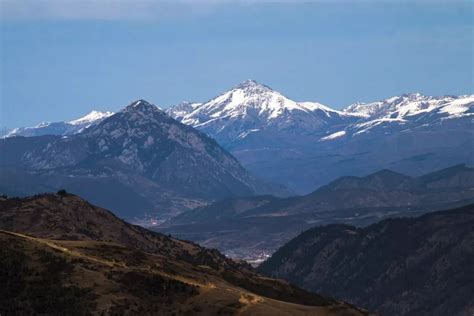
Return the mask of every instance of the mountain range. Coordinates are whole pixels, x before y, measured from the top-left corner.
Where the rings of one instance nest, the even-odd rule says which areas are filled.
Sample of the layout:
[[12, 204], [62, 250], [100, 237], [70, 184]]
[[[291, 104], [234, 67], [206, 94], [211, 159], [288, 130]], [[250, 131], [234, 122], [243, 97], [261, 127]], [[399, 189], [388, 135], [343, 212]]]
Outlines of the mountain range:
[[387, 170], [382, 170], [364, 177], [341, 177], [307, 195], [285, 198], [277, 198], [269, 195], [225, 199], [181, 214], [156, 228], [160, 231], [172, 234], [189, 240], [193, 240], [207, 247], [216, 248], [230, 256], [260, 261], [273, 252], [300, 232], [314, 226], [335, 223], [342, 223], [360, 226], [365, 226], [389, 217], [400, 216], [413, 216], [432, 211], [474, 203], [474, 169], [462, 164], [417, 177], [412, 177]]
[[33, 127], [25, 127], [15, 128], [10, 130], [6, 129], [0, 132], [0, 137], [6, 137], [23, 136], [27, 137], [49, 135], [60, 135], [64, 136], [79, 133], [83, 131], [87, 128], [96, 125], [106, 118], [114, 114], [113, 112], [90, 111], [90, 113], [80, 118], [68, 121], [48, 122], [43, 122]]
[[431, 213], [415, 218], [388, 219], [364, 228], [359, 228], [347, 225], [332, 225], [315, 227], [304, 232], [283, 246], [259, 267], [259, 271], [273, 277], [283, 278], [308, 290], [319, 291], [342, 298], [350, 302], [367, 308], [382, 315], [471, 315], [474, 311], [474, 203], [461, 208]]
[[58, 194], [46, 194], [23, 198], [0, 198], [0, 311], [1, 315], [20, 314], [68, 315], [179, 315], [332, 315], [368, 315], [366, 311], [336, 300], [302, 290], [283, 281], [261, 276], [245, 263], [230, 260], [215, 250], [206, 249], [191, 243], [171, 238], [124, 222], [105, 209], [99, 208], [74, 195], [59, 191]]
[[246, 171], [235, 158], [222, 148], [212, 139], [195, 129], [173, 119], [157, 107], [143, 100], [137, 100], [120, 111], [78, 133], [66, 136], [10, 137], [0, 140], [1, 189], [4, 194], [21, 196], [63, 188], [76, 193], [102, 206], [111, 208], [119, 215], [126, 218], [141, 217], [146, 213], [166, 217], [215, 200], [233, 196], [245, 196], [260, 193], [278, 193], [280, 187], [267, 184], [255, 178]]
[[[474, 184], [474, 95], [433, 97], [413, 93], [370, 103], [356, 103], [338, 111], [319, 103], [294, 101], [257, 81], [247, 80], [207, 102], [183, 102], [164, 111], [142, 99], [135, 101], [116, 113], [94, 111], [80, 119], [11, 130], [0, 135], [0, 234], [0, 314], [74, 314], [81, 310], [86, 314], [179, 314], [198, 315], [221, 314], [266, 315], [365, 315], [369, 312], [338, 300], [309, 292], [321, 292], [386, 315], [470, 315], [474, 310], [472, 295]], [[258, 270], [270, 277], [259, 275], [253, 267], [265, 261]], [[271, 279], [278, 276], [288, 281]], [[295, 283], [306, 290], [288, 284]]]
[[460, 163], [474, 164], [474, 131], [472, 120], [474, 109], [474, 95], [432, 97], [416, 93], [402, 95], [371, 103], [356, 103], [338, 111], [316, 102], [296, 102], [269, 87], [252, 80], [247, 80], [218, 96], [204, 103], [183, 103], [166, 110], [171, 116], [208, 134], [239, 159], [245, 168], [258, 176], [271, 182], [282, 184], [299, 193], [307, 193], [332, 180], [345, 175], [362, 175], [386, 168], [412, 175], [419, 175]]
[[[472, 117], [474, 110], [474, 95], [433, 97], [415, 93], [401, 95], [370, 103], [355, 103], [339, 111], [317, 102], [299, 102], [291, 99], [265, 85], [252, 80], [247, 80], [206, 102], [184, 102], [166, 109], [166, 113], [180, 122], [198, 129], [217, 141], [221, 146], [235, 156], [246, 170], [269, 183], [278, 184], [289, 189], [286, 193], [306, 194], [333, 180], [346, 175], [361, 176], [383, 169], [388, 169], [413, 176], [417, 176], [461, 163], [474, 164], [474, 131]], [[83, 131], [89, 126], [93, 126], [113, 113], [93, 112], [86, 117], [68, 122], [42, 123], [36, 127], [18, 128], [9, 132], [6, 136], [69, 135]]]

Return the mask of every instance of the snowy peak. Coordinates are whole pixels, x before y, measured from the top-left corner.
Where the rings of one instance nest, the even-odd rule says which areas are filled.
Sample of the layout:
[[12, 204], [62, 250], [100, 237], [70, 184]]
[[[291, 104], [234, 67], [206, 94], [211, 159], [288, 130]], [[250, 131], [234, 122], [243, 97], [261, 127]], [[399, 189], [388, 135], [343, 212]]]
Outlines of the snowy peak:
[[426, 101], [432, 98], [430, 97], [426, 97], [419, 93], [411, 93], [409, 94], [404, 94], [400, 96], [396, 96], [386, 99], [379, 101], [368, 103], [364, 103], [360, 102], [350, 105], [342, 111], [346, 113], [358, 114], [367, 118], [372, 117], [377, 117], [384, 116], [388, 114], [409, 103]]
[[258, 121], [263, 124], [270, 123], [281, 118], [287, 120], [291, 112], [309, 113], [314, 111], [315, 108], [327, 108], [322, 105], [316, 106], [316, 103], [312, 104], [300, 104], [288, 98], [267, 86], [254, 80], [247, 80], [205, 103], [201, 104], [196, 104], [191, 107], [179, 105], [170, 109], [167, 113], [186, 124], [196, 127], [206, 125], [219, 120], [246, 120], [254, 122]]
[[95, 111], [92, 111], [88, 114], [78, 119], [72, 120], [67, 123], [74, 125], [90, 124], [95, 122], [99, 120], [102, 120], [114, 114], [114, 113], [109, 111], [103, 112], [93, 110]]
[[187, 115], [193, 111], [203, 103], [184, 101], [174, 106], [167, 109], [166, 108], [166, 113], [176, 119], [180, 121]]
[[166, 110], [169, 115], [185, 124], [195, 127], [206, 133], [226, 146], [234, 141], [240, 142], [246, 139], [258, 139], [262, 142], [268, 142], [257, 135], [265, 135], [269, 142], [279, 142], [278, 135], [282, 135], [286, 140], [291, 139], [295, 135], [318, 133], [330, 125], [346, 122], [354, 122], [360, 118], [359, 116], [335, 110], [316, 102], [296, 102], [269, 87], [254, 80], [247, 80], [238, 84], [231, 89], [202, 104], [181, 104]]
[[460, 96], [448, 96], [436, 97], [426, 96], [419, 93], [412, 93], [393, 97], [380, 101], [369, 103], [357, 103], [350, 106], [343, 110], [344, 113], [357, 114], [370, 119], [383, 119], [381, 118], [402, 120], [425, 113], [437, 113], [449, 118], [458, 117], [470, 111], [474, 104], [474, 95]]
[[47, 135], [58, 135], [65, 136], [79, 133], [90, 127], [98, 124], [115, 113], [109, 112], [91, 111], [90, 113], [80, 118], [70, 121], [48, 122], [43, 122], [33, 127], [22, 127], [13, 129], [3, 136], [5, 138], [17, 136], [22, 136], [27, 137]]
[[465, 120], [474, 115], [474, 95], [433, 97], [423, 95], [419, 93], [413, 93], [396, 96], [383, 100], [370, 103], [357, 103], [350, 106], [343, 110], [344, 113], [358, 114], [363, 118], [354, 124], [345, 127], [345, 134], [362, 135], [377, 132], [387, 135], [396, 131], [420, 129], [436, 129], [436, 125], [447, 124], [454, 119], [458, 119]]
[[244, 90], [251, 93], [260, 93], [264, 92], [273, 91], [271, 88], [252, 79], [248, 79], [240, 83], [233, 88], [233, 90], [240, 89], [240, 90]]
[[250, 115], [257, 115], [269, 119], [273, 119], [281, 115], [286, 111], [299, 110], [305, 111], [305, 108], [301, 107], [295, 102], [287, 98], [281, 94], [264, 85], [258, 83], [252, 80], [247, 80], [237, 86], [233, 89], [212, 100], [205, 104], [203, 108], [212, 111], [212, 117], [222, 116], [239, 117], [244, 117]]

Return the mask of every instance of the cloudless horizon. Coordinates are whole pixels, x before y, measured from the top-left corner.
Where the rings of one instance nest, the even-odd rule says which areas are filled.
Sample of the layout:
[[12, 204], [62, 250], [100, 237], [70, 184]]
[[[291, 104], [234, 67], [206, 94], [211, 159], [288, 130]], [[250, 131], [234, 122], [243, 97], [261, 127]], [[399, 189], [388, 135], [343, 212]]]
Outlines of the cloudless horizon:
[[31, 0], [5, 0], [1, 5], [1, 26], [0, 127], [31, 126], [43, 121], [58, 121], [78, 118], [93, 110], [118, 111], [133, 100], [144, 99], [163, 108], [185, 100], [203, 102], [247, 79], [254, 79], [297, 101], [316, 101], [338, 109], [356, 102], [369, 102], [405, 93], [418, 92], [428, 95], [458, 95], [474, 93], [473, 72], [473, 5], [471, 1], [338, 1], [334, 3], [319, 1], [238, 2], [234, 1], [181, 1], [177, 3], [124, 0], [101, 6], [99, 1], [65, 2], [50, 0], [35, 3]]

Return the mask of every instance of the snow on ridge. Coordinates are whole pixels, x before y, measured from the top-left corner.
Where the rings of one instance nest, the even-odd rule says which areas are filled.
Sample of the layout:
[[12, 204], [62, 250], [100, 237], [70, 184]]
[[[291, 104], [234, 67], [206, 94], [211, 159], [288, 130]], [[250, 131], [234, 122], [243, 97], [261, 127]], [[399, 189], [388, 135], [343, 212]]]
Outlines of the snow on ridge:
[[66, 122], [72, 125], [79, 125], [86, 124], [94, 122], [98, 120], [104, 119], [114, 114], [114, 113], [109, 111], [103, 112], [94, 110], [92, 111], [86, 115], [80, 118]]
[[419, 93], [413, 93], [399, 96], [395, 96], [384, 100], [367, 103], [355, 103], [343, 109], [344, 113], [358, 114], [369, 119], [394, 118], [398, 118], [402, 119], [406, 117], [419, 115], [425, 113], [436, 111], [450, 115], [458, 115], [467, 112], [470, 107], [474, 106], [474, 96], [470, 95], [457, 97], [449, 96], [435, 97], [423, 95]]
[[331, 134], [319, 139], [322, 141], [330, 141], [349, 135], [359, 135], [374, 131], [381, 133], [388, 133], [392, 130], [416, 128], [419, 124], [437, 124], [441, 121], [447, 119], [474, 115], [474, 95], [460, 96], [446, 96], [440, 97], [426, 96], [420, 93], [412, 93], [395, 96], [383, 100], [366, 103], [355, 103], [342, 110], [337, 110], [317, 102], [300, 102], [294, 101], [264, 85], [252, 80], [247, 80], [229, 90], [206, 102], [192, 107], [186, 106], [182, 111], [179, 105], [168, 110], [169, 114], [183, 123], [195, 127], [224, 142], [245, 138], [252, 133], [275, 130], [300, 133], [325, 132]]
[[246, 131], [245, 131], [238, 135], [237, 138], [240, 139], [246, 138], [249, 134], [260, 131], [260, 129], [251, 129]]
[[318, 102], [305, 101], [303, 102], [298, 102], [300, 105], [310, 111], [314, 111], [320, 109], [324, 111], [333, 112], [337, 112], [342, 113], [342, 112], [331, 108]]
[[62, 136], [80, 133], [89, 127], [100, 122], [106, 118], [114, 114], [113, 112], [107, 112], [93, 111], [80, 118], [69, 121], [47, 122], [43, 122], [31, 127], [21, 127], [12, 129], [1, 138], [7, 138], [15, 136], [24, 136], [28, 137], [46, 135], [60, 135]]
[[338, 138], [342, 137], [346, 135], [346, 131], [342, 130], [344, 131], [339, 131], [331, 134], [327, 136], [321, 138], [320, 141], [332, 140]]
[[325, 105], [318, 102], [315, 102], [305, 101], [303, 102], [298, 102], [298, 103], [309, 111], [314, 112], [318, 110], [322, 111], [329, 117], [332, 115], [336, 115], [341, 116], [358, 118], [362, 117], [366, 117], [365, 116], [358, 113], [353, 113], [345, 112], [341, 110], [337, 110]]
[[443, 106], [440, 110], [441, 113], [446, 113], [451, 117], [458, 117], [466, 114], [465, 113], [470, 110], [468, 109], [474, 108], [474, 95], [468, 95], [464, 96], [460, 96], [460, 97], [455, 99]]
[[195, 104], [192, 109], [187, 106], [178, 105], [169, 109], [167, 112], [184, 123], [194, 126], [201, 126], [218, 119], [242, 119], [248, 117], [252, 118], [259, 117], [264, 120], [271, 121], [279, 118], [289, 112], [298, 111], [306, 113], [311, 113], [317, 110], [321, 110], [325, 112], [327, 116], [331, 116], [327, 113], [341, 113], [317, 102], [296, 102], [273, 90], [269, 87], [252, 80], [246, 80], [233, 88], [202, 104]]

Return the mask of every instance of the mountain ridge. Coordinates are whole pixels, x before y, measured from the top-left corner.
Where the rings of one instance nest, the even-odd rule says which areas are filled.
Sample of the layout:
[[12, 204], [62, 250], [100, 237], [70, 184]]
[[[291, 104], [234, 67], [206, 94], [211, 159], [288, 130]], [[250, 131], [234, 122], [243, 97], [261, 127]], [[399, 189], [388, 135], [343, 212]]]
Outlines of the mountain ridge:
[[316, 102], [298, 102], [291, 99], [265, 85], [252, 80], [247, 80], [203, 103], [187, 102], [163, 110], [168, 114], [181, 122], [194, 127], [212, 138], [239, 160], [243, 167], [260, 179], [286, 187], [299, 194], [306, 194], [332, 180], [345, 175], [359, 176], [385, 168], [412, 176], [416, 176], [459, 163], [474, 164], [474, 153], [464, 148], [472, 148], [474, 144], [472, 116], [474, 112], [474, 95], [452, 96], [426, 96], [420, 93], [405, 94], [373, 102], [352, 104], [341, 110], [335, 110]]
[[283, 246], [269, 259], [260, 266], [259, 270], [267, 275], [283, 278], [310, 290], [317, 291], [323, 290], [334, 295], [338, 295], [353, 303], [357, 303], [385, 315], [467, 315], [474, 309], [472, 276], [474, 272], [472, 251], [473, 247], [474, 203], [460, 208], [429, 213], [419, 217], [388, 219], [364, 228], [358, 228], [347, 225], [332, 225], [315, 227], [302, 233]]
[[178, 311], [192, 315], [272, 313], [279, 315], [290, 314], [320, 313], [331, 315], [362, 315], [368, 313], [350, 305], [296, 288], [283, 281], [262, 277], [247, 265], [227, 258], [215, 250], [203, 248], [192, 243], [175, 239], [124, 222], [105, 209], [99, 208], [76, 196], [61, 192], [55, 194], [44, 194], [26, 198], [0, 199], [0, 266], [5, 273], [0, 274], [2, 285], [0, 292], [0, 312], [9, 312], [65, 314], [81, 312], [95, 314], [144, 314], [157, 313], [171, 316]]
[[[0, 139], [0, 147], [11, 153], [17, 152], [15, 158], [4, 157], [11, 165], [23, 168], [31, 174], [36, 174], [39, 182], [58, 189], [62, 187], [90, 198], [93, 202], [110, 207], [127, 217], [142, 216], [146, 213], [167, 212], [173, 213], [183, 211], [190, 207], [228, 196], [249, 196], [260, 190], [274, 190], [271, 186], [255, 178], [245, 170], [235, 158], [213, 140], [203, 133], [177, 121], [155, 106], [143, 100], [138, 100], [131, 103], [122, 110], [80, 133], [64, 137], [44, 138], [44, 143], [33, 137], [20, 139], [12, 138]], [[124, 196], [135, 196], [134, 200], [120, 205], [114, 196], [119, 192]], [[28, 145], [36, 142], [40, 145], [29, 148]]]
[[199, 129], [214, 138], [242, 162], [243, 166], [258, 176], [269, 181], [282, 184], [300, 194], [305, 194], [330, 181], [344, 175], [362, 175], [384, 168], [415, 176], [460, 163], [474, 163], [474, 155], [463, 149], [474, 145], [474, 135], [471, 117], [474, 112], [474, 95], [433, 97], [415, 93], [401, 95], [374, 102], [352, 104], [341, 110], [335, 110], [315, 102], [300, 102], [294, 101], [264, 85], [254, 81], [247, 81], [204, 103], [175, 111], [173, 107], [167, 109], [168, 113], [183, 122]]
[[90, 127], [99, 123], [106, 118], [114, 114], [113, 112], [107, 111], [104, 112], [93, 110], [91, 112], [79, 118], [68, 121], [50, 122], [43, 122], [33, 127], [25, 127], [15, 128], [11, 130], [5, 130], [0, 136], [0, 137], [4, 138], [18, 136], [25, 136], [27, 137], [49, 135], [59, 135], [64, 136], [79, 133]]
[[197, 208], [181, 214], [153, 229], [192, 240], [206, 246], [216, 248], [230, 256], [238, 258], [244, 258], [250, 262], [259, 262], [300, 232], [314, 226], [335, 223], [342, 223], [357, 226], [365, 226], [390, 217], [415, 216], [431, 211], [462, 206], [474, 202], [474, 169], [465, 165], [458, 165], [418, 177], [411, 177], [388, 171], [380, 171], [364, 177], [341, 177], [307, 195], [285, 198], [277, 198], [270, 196], [257, 196], [250, 198], [230, 198]]

